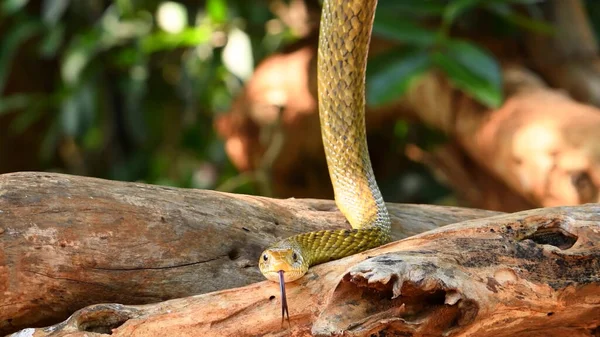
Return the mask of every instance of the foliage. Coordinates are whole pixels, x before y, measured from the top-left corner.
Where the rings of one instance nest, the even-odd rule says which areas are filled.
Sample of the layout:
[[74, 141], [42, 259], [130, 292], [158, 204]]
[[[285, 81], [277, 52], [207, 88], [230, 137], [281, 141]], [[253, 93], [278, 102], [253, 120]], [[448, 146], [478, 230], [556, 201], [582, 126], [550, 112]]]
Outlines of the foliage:
[[[2, 91], [11, 67], [18, 67], [20, 61], [14, 57], [18, 48], [33, 39], [38, 43], [35, 51], [41, 59], [58, 59], [58, 67], [55, 90], [51, 94], [29, 93], [13, 93], [0, 99], [0, 115], [22, 110], [12, 123], [11, 131], [21, 132], [47, 113], [52, 115], [52, 125], [48, 128], [41, 154], [42, 159], [49, 159], [55, 154], [60, 139], [71, 139], [84, 159], [106, 159], [105, 151], [114, 151], [105, 175], [112, 179], [127, 180], [143, 180], [154, 183], [210, 188], [235, 173], [212, 129], [212, 120], [215, 114], [227, 110], [233, 97], [240, 89], [255, 65], [254, 60], [260, 60], [294, 37], [286, 27], [271, 31], [266, 30], [264, 23], [274, 18], [265, 1], [249, 7], [245, 1], [209, 0], [203, 4], [132, 0], [96, 1], [43, 0], [38, 14], [28, 0], [8, 0], [2, 3], [0, 17], [10, 22], [0, 42], [0, 91]], [[95, 172], [95, 167], [84, 167], [81, 171], [88, 174]], [[232, 61], [232, 52], [247, 56]], [[215, 171], [224, 171], [223, 177], [215, 177]]]
[[[227, 159], [222, 144], [213, 131], [213, 117], [227, 110], [258, 62], [283, 46], [299, 38], [271, 9], [269, 1], [217, 0], [175, 2], [150, 0], [4, 0], [0, 5], [0, 94], [0, 115], [13, 115], [8, 129], [15, 134], [25, 133], [41, 119], [48, 120], [39, 159], [50, 169], [123, 180], [203, 188], [214, 188], [238, 174]], [[468, 24], [481, 10], [499, 19], [496, 23], [509, 32], [525, 29], [551, 33], [551, 28], [515, 9], [514, 5], [532, 9], [536, 0], [380, 0], [373, 33], [402, 43], [402, 47], [371, 59], [368, 72], [368, 103], [379, 106], [402, 95], [420, 75], [433, 68], [443, 71], [456, 86], [492, 108], [502, 103], [502, 80], [498, 64], [491, 54], [475, 43], [453, 37], [452, 27]], [[38, 76], [48, 76], [54, 84], [49, 92], [5, 92], [10, 72], [20, 66], [19, 53], [29, 53], [57, 66]], [[254, 193], [248, 183], [236, 192]], [[407, 125], [399, 121], [396, 130], [405, 130]], [[421, 22], [438, 22], [425, 28]], [[399, 132], [399, 138], [406, 137], [406, 131]]]
[[[458, 20], [477, 10], [483, 10], [494, 14], [503, 20], [502, 24], [516, 25], [522, 28], [544, 33], [551, 33], [553, 28], [540, 21], [536, 21], [515, 11], [511, 5], [517, 4], [532, 6], [540, 0], [454, 0], [446, 3], [439, 1], [403, 0], [405, 1], [384, 0], [379, 3], [374, 25], [374, 34], [403, 43], [403, 48], [370, 59], [368, 85], [370, 89], [367, 99], [370, 105], [382, 105], [403, 94], [414, 80], [434, 67], [443, 71], [454, 84], [482, 103], [492, 108], [497, 107], [502, 103], [502, 79], [499, 65], [491, 54], [479, 46], [469, 41], [453, 38], [450, 34], [451, 28]], [[416, 20], [436, 18], [441, 22], [437, 29], [422, 28]]]

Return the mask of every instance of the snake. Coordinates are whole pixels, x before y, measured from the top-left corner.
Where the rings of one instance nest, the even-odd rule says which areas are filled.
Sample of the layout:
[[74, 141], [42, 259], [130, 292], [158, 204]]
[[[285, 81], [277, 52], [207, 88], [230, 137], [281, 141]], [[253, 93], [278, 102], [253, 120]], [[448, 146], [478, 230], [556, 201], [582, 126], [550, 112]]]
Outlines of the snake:
[[285, 291], [285, 283], [295, 281], [305, 275], [311, 266], [338, 259], [380, 246], [391, 240], [390, 217], [374, 175], [367, 146], [365, 118], [365, 82], [367, 58], [377, 0], [323, 0], [317, 56], [318, 105], [322, 139], [330, 179], [332, 183], [336, 205], [352, 228], [337, 230], [323, 230], [298, 234], [276, 242], [264, 250], [259, 259], [259, 270], [270, 281], [279, 282], [281, 294], [282, 314], [282, 325], [286, 313], [289, 323], [289, 313]]

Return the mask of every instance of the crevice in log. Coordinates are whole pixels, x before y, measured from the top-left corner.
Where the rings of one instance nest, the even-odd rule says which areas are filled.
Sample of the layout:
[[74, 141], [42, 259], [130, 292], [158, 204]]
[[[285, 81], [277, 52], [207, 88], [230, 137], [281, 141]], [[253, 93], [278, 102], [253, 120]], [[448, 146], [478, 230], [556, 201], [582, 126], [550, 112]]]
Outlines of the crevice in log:
[[234, 247], [227, 253], [228, 258], [233, 261], [233, 260], [237, 260], [240, 256], [241, 255], [239, 250], [238, 249]]
[[[344, 275], [312, 330], [315, 335], [325, 335], [342, 329], [352, 335], [360, 336], [367, 335], [411, 335], [416, 332], [428, 335], [446, 335], [473, 322], [479, 310], [477, 303], [467, 298], [456, 288], [435, 275], [440, 273], [439, 265], [434, 256], [429, 257], [430, 261], [423, 257], [430, 254], [426, 251], [418, 251], [399, 254], [386, 254], [371, 258], [363, 262]], [[442, 271], [448, 278], [455, 278], [451, 271]], [[420, 256], [411, 261], [410, 255]], [[400, 256], [409, 256], [408, 260]]]
[[91, 310], [85, 311], [76, 319], [76, 325], [79, 331], [91, 332], [109, 335], [112, 335], [112, 330], [117, 328], [125, 323], [130, 317], [124, 313], [109, 307], [104, 307], [100, 305]]
[[551, 245], [563, 250], [569, 249], [574, 245], [578, 238], [577, 236], [570, 233], [560, 228], [552, 227], [554, 228], [541, 228], [531, 235], [525, 237], [524, 240], [528, 239], [538, 244], [543, 245]]
[[[122, 268], [113, 268], [99, 267], [95, 267], [89, 268], [94, 270], [109, 271], [113, 271], [117, 272], [124, 271], [132, 271], [155, 270], [163, 270], [186, 267], [194, 266], [203, 264], [219, 260], [224, 258], [226, 256], [216, 256], [216, 257], [204, 260], [180, 264], [165, 266], [158, 267], [146, 266], [142, 267]], [[231, 260], [235, 260], [229, 257], [229, 252], [227, 256]]]
[[86, 285], [98, 287], [110, 288], [110, 286], [99, 282], [90, 282], [79, 279], [66, 277], [60, 277], [46, 274], [41, 272], [29, 270], [24, 270], [25, 273], [29, 273], [40, 276], [44, 278], [60, 281], [65, 281], [83, 285]]

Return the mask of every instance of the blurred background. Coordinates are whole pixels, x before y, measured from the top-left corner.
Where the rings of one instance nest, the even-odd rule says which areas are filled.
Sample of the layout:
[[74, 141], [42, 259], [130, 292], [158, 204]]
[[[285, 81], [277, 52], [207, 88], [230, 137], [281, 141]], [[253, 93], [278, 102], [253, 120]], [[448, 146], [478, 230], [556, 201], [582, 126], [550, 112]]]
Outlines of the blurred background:
[[[315, 53], [321, 2], [317, 0], [255, 0], [160, 1], [146, 0], [2, 0], [0, 7], [0, 173], [19, 171], [49, 171], [119, 180], [280, 197], [332, 198], [319, 132], [316, 102]], [[596, 114], [596, 32], [600, 18], [599, 1], [479, 0], [379, 0], [369, 62], [367, 83], [369, 146], [378, 181], [387, 201], [457, 205], [510, 211], [548, 205], [587, 202], [597, 199], [594, 161], [588, 161], [584, 170], [566, 172], [571, 185], [580, 192], [575, 199], [552, 201], [528, 190], [525, 181], [514, 178], [516, 168], [493, 163], [492, 157], [511, 143], [510, 125], [505, 137], [492, 137], [503, 144], [483, 149], [471, 144], [463, 126], [469, 124], [474, 133], [507, 107], [506, 102], [518, 92], [513, 81], [507, 85], [508, 70], [534, 75], [537, 91], [559, 91], [578, 110], [582, 102]], [[598, 152], [594, 147], [582, 146], [593, 139], [578, 140], [583, 158], [593, 158]], [[558, 121], [562, 135], [581, 130]], [[535, 109], [535, 103], [516, 108], [522, 117]], [[530, 168], [528, 174], [550, 177], [547, 171]], [[581, 125], [595, 125], [595, 119], [584, 114]], [[536, 112], [531, 116], [553, 116], [550, 111]], [[574, 116], [562, 109], [555, 116]], [[574, 64], [577, 70], [559, 68]], [[535, 149], [523, 156], [534, 158]]]

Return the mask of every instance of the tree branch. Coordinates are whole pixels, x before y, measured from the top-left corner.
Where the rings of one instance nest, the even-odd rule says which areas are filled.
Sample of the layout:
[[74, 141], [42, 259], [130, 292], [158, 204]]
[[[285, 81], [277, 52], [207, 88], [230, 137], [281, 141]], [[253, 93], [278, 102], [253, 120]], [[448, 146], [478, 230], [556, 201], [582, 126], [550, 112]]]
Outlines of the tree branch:
[[[346, 221], [331, 201], [313, 200], [282, 200], [201, 190], [183, 189], [134, 183], [128, 183], [49, 173], [16, 173], [0, 175], [0, 295], [0, 335], [26, 327], [53, 324], [68, 317], [74, 310], [96, 303], [115, 302], [126, 304], [150, 303], [242, 286], [264, 280], [257, 267], [258, 258], [263, 249], [276, 240], [301, 232], [330, 228], [347, 228]], [[422, 205], [390, 205], [394, 238], [399, 239], [455, 222], [498, 214], [494, 212]]]
[[600, 324], [600, 205], [587, 205], [533, 210], [468, 221], [440, 228], [359, 254], [312, 268], [306, 276], [288, 287], [291, 327], [281, 324], [277, 284], [266, 281], [239, 288], [145, 306], [98, 305], [80, 310], [65, 322], [45, 329], [29, 330], [31, 336], [84, 336], [87, 331], [99, 331], [117, 336], [196, 336], [200, 335], [243, 336], [269, 335], [274, 336], [340, 335], [351, 336], [387, 335], [434, 336], [593, 336], [598, 333]]

